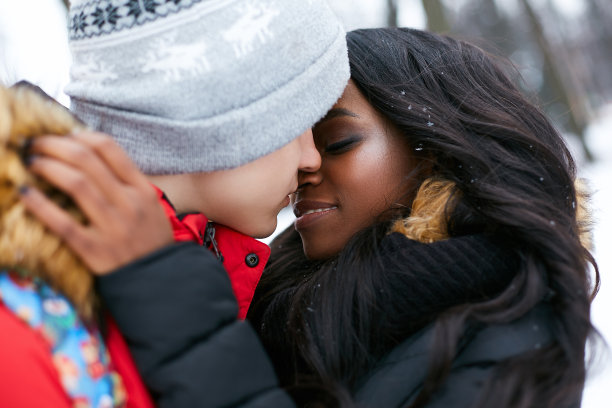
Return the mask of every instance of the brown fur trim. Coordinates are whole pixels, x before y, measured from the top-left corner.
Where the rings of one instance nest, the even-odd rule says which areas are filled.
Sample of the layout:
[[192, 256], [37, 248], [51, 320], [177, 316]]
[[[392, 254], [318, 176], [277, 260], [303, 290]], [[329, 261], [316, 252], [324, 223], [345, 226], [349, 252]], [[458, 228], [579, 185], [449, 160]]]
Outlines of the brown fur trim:
[[576, 192], [576, 217], [578, 228], [580, 241], [583, 246], [590, 251], [593, 250], [593, 236], [592, 232], [593, 220], [591, 210], [589, 204], [591, 193], [590, 189], [586, 180], [578, 177], [574, 183]]
[[27, 140], [46, 134], [67, 134], [83, 128], [82, 124], [61, 105], [26, 86], [20, 86], [9, 89], [0, 87], [0, 267], [4, 269], [17, 269], [23, 271], [33, 277], [38, 277], [63, 294], [71, 301], [84, 319], [92, 319], [95, 302], [92, 276], [83, 264], [62, 241], [48, 230], [36, 219], [26, 211], [19, 198], [18, 189], [24, 185], [35, 186], [83, 223], [85, 218], [67, 196], [29, 172], [23, 162], [24, 148]]
[[[397, 220], [392, 226], [389, 232], [398, 232], [413, 240], [429, 243], [448, 238], [447, 225], [450, 199], [452, 195], [457, 193], [454, 182], [431, 178], [424, 181], [420, 187], [413, 203], [410, 217]], [[590, 190], [586, 181], [586, 180], [579, 178], [575, 180], [576, 198], [576, 217], [580, 240], [583, 246], [589, 250], [593, 250], [593, 242], [592, 229], [593, 221], [591, 211], [589, 207]]]
[[413, 202], [410, 217], [398, 220], [391, 226], [391, 232], [398, 232], [403, 234], [408, 238], [422, 242], [430, 243], [448, 238], [447, 228], [449, 203], [452, 195], [456, 193], [455, 184], [451, 181], [439, 179], [429, 178], [422, 183]]

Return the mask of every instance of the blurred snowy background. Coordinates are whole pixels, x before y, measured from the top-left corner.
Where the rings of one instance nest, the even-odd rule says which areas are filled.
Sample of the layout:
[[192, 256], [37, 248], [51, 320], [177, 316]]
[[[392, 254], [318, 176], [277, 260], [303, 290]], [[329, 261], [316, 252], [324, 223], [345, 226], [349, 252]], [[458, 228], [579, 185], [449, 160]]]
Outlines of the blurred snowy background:
[[[593, 304], [593, 321], [608, 342], [612, 344], [612, 320], [607, 315], [612, 308], [612, 38], [612, 3], [608, 0], [328, 0], [348, 30], [369, 27], [399, 25], [448, 33], [475, 42], [486, 48], [510, 57], [521, 70], [527, 92], [536, 92], [547, 112], [565, 136], [579, 164], [579, 175], [588, 179], [594, 192], [592, 204], [595, 217], [595, 256], [599, 264], [602, 286]], [[66, 0], [0, 0], [0, 83], [9, 85], [24, 78], [38, 85], [65, 104], [69, 101], [62, 91], [68, 79], [70, 56], [67, 44]], [[609, 408], [612, 400], [612, 351], [607, 354], [598, 351], [596, 363], [591, 366], [583, 400], [584, 408]], [[288, 208], [279, 215], [279, 231], [292, 223], [293, 217]]]

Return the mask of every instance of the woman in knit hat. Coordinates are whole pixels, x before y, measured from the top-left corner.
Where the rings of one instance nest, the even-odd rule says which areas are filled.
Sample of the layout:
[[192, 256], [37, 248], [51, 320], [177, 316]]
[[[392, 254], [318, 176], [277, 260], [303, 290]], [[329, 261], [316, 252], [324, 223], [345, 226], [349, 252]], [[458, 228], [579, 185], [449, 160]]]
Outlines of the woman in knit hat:
[[[254, 239], [274, 232], [278, 211], [289, 203], [288, 195], [297, 189], [297, 170], [315, 171], [321, 159], [314, 146], [310, 127], [327, 112], [343, 91], [349, 78], [345, 33], [323, 0], [184, 0], [148, 2], [125, 0], [70, 1], [70, 43], [73, 55], [71, 81], [66, 90], [71, 97], [74, 126], [42, 126], [57, 119], [57, 106], [44, 116], [46, 101], [27, 96], [21, 104], [7, 100], [2, 140], [11, 142], [12, 159], [7, 178], [18, 167], [22, 186], [11, 178], [6, 194], [28, 223], [33, 221], [16, 199], [18, 190], [33, 214], [52, 207], [51, 244], [68, 243], [82, 259], [80, 266], [98, 273], [109, 271], [165, 246], [149, 260], [164, 258], [165, 250], [182, 259], [198, 258], [198, 271], [223, 284], [232, 284], [214, 307], [224, 318], [213, 326], [222, 333], [210, 336], [209, 353], [222, 360], [239, 359], [244, 377], [261, 379], [258, 386], [220, 374], [210, 377], [232, 387], [232, 398], [246, 405], [254, 398], [274, 401], [278, 394], [268, 391], [276, 382], [269, 365], [261, 364], [263, 352], [250, 354], [248, 345], [256, 336], [248, 326], [234, 320], [244, 317], [269, 253], [269, 247]], [[0, 305], [0, 325], [4, 327], [2, 376], [7, 391], [0, 394], [0, 406], [63, 406], [152, 406], [114, 322], [98, 316], [104, 311], [96, 301], [92, 280], [76, 280], [70, 261], [65, 273], [41, 274], [35, 266], [56, 263], [48, 249], [36, 258], [33, 237], [38, 229], [20, 228], [21, 241], [12, 240], [9, 229], [0, 230], [5, 256], [0, 274], [3, 296]], [[74, 228], [56, 228], [59, 222], [73, 219], [59, 209], [69, 201], [61, 193], [54, 203], [43, 198], [37, 176], [46, 178], [72, 197], [85, 209]], [[19, 321], [25, 304], [33, 299], [37, 309], [59, 305], [74, 325], [56, 335], [57, 315], [44, 312], [31, 328]], [[15, 272], [23, 279], [42, 278], [42, 289], [36, 284], [21, 291]], [[181, 398], [161, 387], [162, 403], [181, 404]], [[73, 342], [72, 333], [78, 329], [80, 334], [88, 343]], [[71, 131], [80, 132], [71, 136], [41, 136]], [[44, 343], [50, 329], [52, 333], [51, 349]], [[13, 226], [16, 211], [6, 214]], [[117, 143], [96, 131], [109, 132]], [[161, 314], [179, 318], [166, 308]], [[130, 332], [123, 332], [126, 341], [131, 344]], [[20, 122], [22, 117], [29, 118], [28, 127]], [[40, 393], [24, 392], [26, 385]], [[27, 157], [27, 169], [19, 157]], [[179, 378], [179, 387], [189, 390]]]
[[[297, 221], [272, 243], [272, 255], [259, 284], [247, 318], [256, 329], [273, 362], [282, 385], [288, 389], [300, 407], [319, 401], [325, 406], [396, 407], [579, 407], [585, 379], [585, 343], [595, 332], [590, 321], [590, 303], [599, 285], [597, 266], [589, 251], [588, 222], [583, 188], [576, 180], [574, 162], [562, 139], [543, 113], [523, 96], [507, 76], [512, 67], [470, 44], [447, 37], [410, 29], [357, 30], [347, 34], [352, 79], [335, 107], [312, 130], [322, 158], [320, 170], [299, 173], [300, 188], [291, 198]], [[594, 265], [594, 281], [589, 274], [589, 266]]]
[[[589, 316], [590, 301], [599, 283], [596, 264], [581, 239], [586, 227], [582, 218], [584, 194], [577, 189], [573, 161], [560, 136], [546, 117], [519, 92], [504, 72], [507, 68], [471, 44], [416, 30], [378, 29], [348, 33], [351, 81], [334, 107], [312, 130], [322, 161], [319, 170], [300, 172], [298, 191], [292, 196], [297, 222], [272, 243], [272, 257], [262, 277], [247, 317], [258, 333], [271, 361], [279, 382], [299, 406], [432, 407], [579, 407], [585, 375], [585, 342], [593, 332]], [[122, 329], [132, 333], [132, 347], [149, 386], [157, 391], [175, 392], [200, 405], [217, 406], [233, 401], [221, 382], [229, 365], [208, 351], [207, 339], [222, 316], [215, 308], [225, 286], [198, 272], [197, 257], [181, 259], [170, 254], [155, 262], [136, 264], [102, 278], [103, 294], [112, 304]], [[175, 279], [161, 287], [163, 262]], [[211, 372], [221, 373], [216, 388], [210, 385]], [[201, 388], [180, 388], [181, 382], [199, 382]], [[259, 355], [260, 345], [253, 340], [248, 353]], [[588, 263], [595, 265], [595, 281], [590, 284]], [[168, 307], [184, 321], [159, 313]], [[181, 374], [186, 365], [185, 356], [190, 357], [189, 374]], [[262, 379], [251, 378], [254, 387]], [[165, 345], [150, 340], [159, 337]]]

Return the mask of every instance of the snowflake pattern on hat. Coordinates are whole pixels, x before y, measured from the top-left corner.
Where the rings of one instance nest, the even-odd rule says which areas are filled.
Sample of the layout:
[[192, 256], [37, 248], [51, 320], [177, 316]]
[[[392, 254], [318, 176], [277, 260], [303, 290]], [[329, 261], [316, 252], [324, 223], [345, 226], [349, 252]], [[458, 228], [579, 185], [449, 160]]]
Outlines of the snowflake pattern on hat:
[[[270, 27], [275, 18], [280, 15], [280, 10], [261, 0], [250, 0], [232, 5], [233, 19], [228, 28], [219, 32], [217, 38], [201, 38], [194, 42], [192, 37], [179, 39], [175, 30], [171, 30], [144, 44], [140, 57], [137, 57], [137, 69], [141, 74], [159, 73], [163, 82], [178, 82], [205, 74], [211, 70], [211, 63], [206, 54], [209, 42], [226, 41], [228, 49], [232, 49], [236, 58], [243, 57], [272, 40], [275, 36]], [[123, 30], [185, 10], [197, 3], [208, 2], [212, 4], [212, 0], [92, 0], [74, 4], [70, 11], [71, 17], [70, 27], [71, 40], [84, 39]], [[119, 78], [123, 63], [120, 59], [115, 65], [107, 64], [89, 54], [82, 54], [71, 69], [71, 78], [75, 81], [88, 81], [94, 88]]]
[[213, 0], [92, 0], [76, 4], [71, 4], [70, 13], [72, 17], [69, 22], [69, 34], [71, 40], [75, 40], [94, 37], [126, 29], [173, 14], [199, 3]]

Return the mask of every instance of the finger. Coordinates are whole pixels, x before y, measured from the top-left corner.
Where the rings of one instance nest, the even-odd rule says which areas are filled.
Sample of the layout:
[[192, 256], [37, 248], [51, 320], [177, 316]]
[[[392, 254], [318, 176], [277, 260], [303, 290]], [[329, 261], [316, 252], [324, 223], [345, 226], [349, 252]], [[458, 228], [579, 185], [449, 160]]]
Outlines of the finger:
[[33, 173], [43, 178], [56, 187], [71, 197], [77, 204], [91, 223], [101, 227], [113, 219], [113, 203], [109, 202], [95, 184], [91, 182], [86, 173], [84, 173], [60, 161], [43, 156], [33, 156], [29, 169]]
[[32, 214], [53, 233], [61, 239], [79, 256], [84, 260], [87, 256], [86, 247], [84, 244], [87, 239], [86, 227], [82, 225], [37, 189], [34, 187], [28, 187], [21, 190], [20, 198], [26, 209]]
[[64, 162], [77, 170], [87, 174], [90, 182], [96, 184], [101, 191], [111, 200], [115, 199], [120, 200], [124, 195], [121, 190], [124, 185], [122, 181], [116, 177], [103, 160], [90, 147], [71, 138], [59, 136], [43, 136], [34, 140], [30, 148], [30, 153], [37, 155], [44, 155]]
[[109, 135], [97, 132], [85, 131], [70, 135], [74, 138], [86, 144], [96, 152], [106, 163], [112, 170], [117, 177], [127, 184], [142, 187], [149, 184], [148, 180], [145, 176], [132, 161], [127, 154]]

